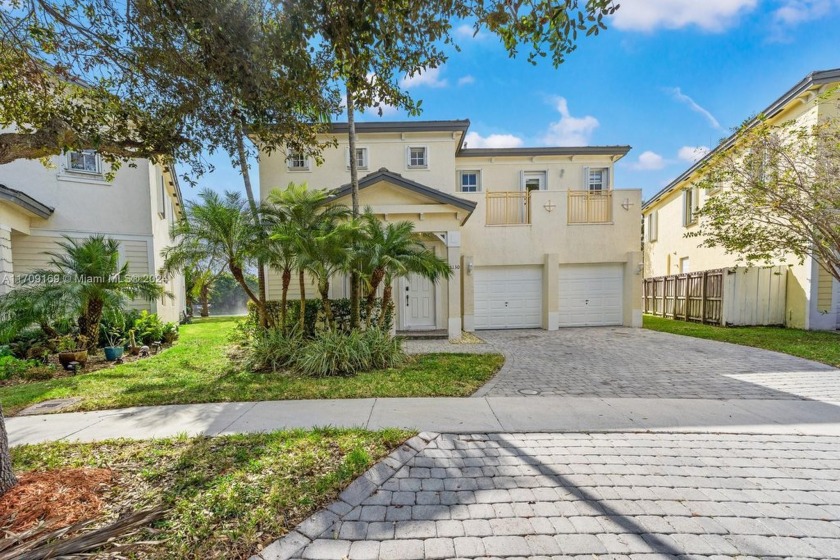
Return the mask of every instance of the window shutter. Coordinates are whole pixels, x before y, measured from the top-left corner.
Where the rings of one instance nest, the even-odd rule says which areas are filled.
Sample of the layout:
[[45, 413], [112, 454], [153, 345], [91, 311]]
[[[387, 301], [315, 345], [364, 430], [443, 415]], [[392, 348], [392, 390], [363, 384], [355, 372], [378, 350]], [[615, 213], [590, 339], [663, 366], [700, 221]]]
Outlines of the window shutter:
[[406, 168], [410, 167], [411, 165], [411, 150], [410, 146], [406, 146], [405, 151], [405, 164]]
[[590, 168], [589, 166], [585, 166], [584, 168], [583, 166], [583, 190], [588, 191], [590, 187], [589, 183], [590, 179]]
[[525, 171], [520, 171], [520, 191], [523, 192], [525, 191]]
[[611, 183], [610, 185], [611, 176], [610, 169], [605, 167], [604, 172], [604, 181], [603, 188], [606, 192], [607, 191], [611, 190]]
[[687, 209], [689, 201], [688, 199], [690, 195], [688, 190], [683, 191], [682, 208], [682, 220], [683, 226], [688, 226], [688, 218]]

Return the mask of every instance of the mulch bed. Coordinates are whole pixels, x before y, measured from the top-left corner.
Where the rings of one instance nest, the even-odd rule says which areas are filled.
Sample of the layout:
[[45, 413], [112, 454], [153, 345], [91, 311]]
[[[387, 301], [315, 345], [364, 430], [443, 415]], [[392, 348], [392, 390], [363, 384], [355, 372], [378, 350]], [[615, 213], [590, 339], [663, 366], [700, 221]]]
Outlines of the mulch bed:
[[104, 505], [102, 497], [115, 481], [111, 469], [91, 468], [62, 468], [45, 471], [40, 471], [25, 473], [19, 477], [19, 483], [0, 499], [0, 527], [4, 532], [19, 533], [29, 530], [42, 522], [52, 529], [67, 527], [77, 522], [97, 517]]

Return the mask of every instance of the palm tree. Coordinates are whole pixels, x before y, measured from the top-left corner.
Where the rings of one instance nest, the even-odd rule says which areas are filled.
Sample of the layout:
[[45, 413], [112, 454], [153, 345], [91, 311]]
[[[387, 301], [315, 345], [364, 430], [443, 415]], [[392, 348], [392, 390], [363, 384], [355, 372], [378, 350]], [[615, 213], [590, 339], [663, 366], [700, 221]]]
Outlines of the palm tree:
[[387, 315], [393, 312], [393, 280], [414, 273], [425, 277], [434, 282], [440, 278], [448, 278], [453, 274], [449, 264], [443, 259], [435, 255], [434, 251], [424, 246], [414, 232], [414, 224], [407, 221], [384, 224], [368, 207], [363, 216], [363, 240], [359, 247], [359, 259], [361, 270], [367, 285], [366, 312], [367, 316], [366, 323], [370, 325], [377, 290], [384, 281], [385, 285], [382, 302], [382, 311], [379, 318], [379, 326], [384, 328]]
[[129, 299], [140, 298], [151, 301], [168, 294], [154, 279], [130, 276], [128, 262], [120, 265], [119, 242], [101, 235], [95, 235], [83, 240], [75, 240], [65, 236], [65, 241], [57, 243], [63, 251], [46, 253], [51, 257], [50, 268], [37, 271], [27, 276], [22, 285], [9, 293], [0, 300], [0, 311], [8, 312], [16, 324], [38, 322], [49, 336], [56, 333], [49, 323], [52, 319], [64, 317], [75, 317], [80, 334], [86, 337], [88, 349], [95, 349], [99, 338], [99, 327], [101, 318], [105, 309], [121, 309]]
[[306, 184], [296, 185], [291, 182], [285, 190], [273, 189], [267, 197], [268, 211], [273, 217], [273, 226], [268, 251], [274, 258], [275, 267], [282, 268], [284, 276], [282, 297], [281, 320], [285, 325], [285, 309], [292, 268], [297, 269], [300, 292], [300, 312], [299, 321], [301, 330], [305, 329], [306, 273], [311, 272], [318, 250], [317, 246], [335, 238], [325, 234], [324, 224], [338, 224], [349, 216], [347, 208], [339, 205], [330, 205], [330, 192], [317, 189], [309, 189]]
[[333, 316], [329, 297], [330, 279], [338, 273], [352, 271], [351, 263], [353, 254], [353, 246], [359, 230], [355, 221], [351, 220], [336, 224], [335, 216], [322, 214], [322, 218], [310, 234], [302, 238], [302, 250], [299, 257], [307, 270], [313, 275], [316, 280], [325, 316], [327, 327], [331, 329], [333, 322]]
[[223, 196], [206, 188], [198, 194], [198, 199], [186, 203], [184, 216], [172, 227], [172, 236], [179, 241], [163, 251], [164, 264], [161, 270], [165, 273], [181, 270], [203, 260], [223, 263], [257, 308], [261, 326], [266, 326], [270, 321], [263, 301], [246, 282], [245, 269], [254, 262], [260, 249], [258, 227], [247, 204], [239, 193], [227, 191]]

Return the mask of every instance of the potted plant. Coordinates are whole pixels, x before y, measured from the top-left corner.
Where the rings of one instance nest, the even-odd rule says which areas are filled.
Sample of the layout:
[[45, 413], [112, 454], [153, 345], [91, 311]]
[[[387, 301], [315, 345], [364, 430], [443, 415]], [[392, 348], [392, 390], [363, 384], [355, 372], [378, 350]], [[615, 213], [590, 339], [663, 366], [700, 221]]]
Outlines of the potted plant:
[[105, 340], [107, 344], [104, 348], [105, 357], [107, 361], [115, 361], [123, 355], [125, 340], [123, 336], [125, 326], [125, 322], [121, 313], [117, 312], [109, 314], [107, 326], [102, 323], [102, 329]]
[[122, 334], [119, 330], [114, 329], [105, 332], [105, 337], [108, 343], [104, 348], [105, 357], [107, 361], [115, 361], [123, 355], [124, 349], [123, 345], [125, 341]]
[[71, 335], [60, 336], [56, 341], [56, 345], [58, 352], [58, 358], [60, 363], [64, 369], [68, 369], [70, 363], [77, 362], [80, 367], [84, 367], [88, 359], [87, 344], [87, 338], [83, 335], [75, 336]]

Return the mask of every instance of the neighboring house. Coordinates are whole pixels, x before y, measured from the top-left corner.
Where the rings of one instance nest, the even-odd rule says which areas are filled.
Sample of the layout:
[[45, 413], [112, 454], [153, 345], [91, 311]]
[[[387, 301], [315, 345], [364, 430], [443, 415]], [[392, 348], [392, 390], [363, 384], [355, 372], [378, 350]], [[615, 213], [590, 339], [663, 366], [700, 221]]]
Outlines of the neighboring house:
[[[463, 144], [469, 120], [359, 123], [356, 155], [360, 170], [360, 206], [370, 206], [377, 215], [388, 221], [410, 220], [429, 247], [451, 264], [453, 276], [434, 284], [413, 275], [394, 285], [397, 330], [445, 330], [451, 338], [478, 329], [539, 328], [552, 330], [565, 326], [612, 325], [641, 326], [641, 255], [639, 237], [641, 194], [639, 190], [613, 191], [613, 164], [629, 151], [629, 146], [472, 149]], [[322, 166], [296, 153], [273, 152], [260, 157], [260, 182], [264, 198], [270, 189], [302, 182], [319, 189], [338, 189], [337, 200], [350, 205], [349, 153], [346, 124], [333, 124], [330, 136], [335, 138], [339, 146], [326, 150]], [[273, 271], [268, 278], [269, 298], [279, 300], [281, 281]], [[332, 297], [349, 296], [347, 279], [337, 279], [332, 285]], [[294, 282], [289, 297], [300, 297]]]
[[[704, 163], [718, 152], [739, 141], [736, 133], [664, 188], [644, 204], [645, 278], [649, 278], [738, 266], [737, 255], [726, 254], [723, 248], [698, 247], [703, 238], [686, 238], [685, 234], [698, 227], [696, 209], [700, 207], [708, 193], [696, 186], [701, 177]], [[840, 323], [840, 287], [837, 281], [812, 258], [807, 258], [801, 266], [795, 256], [776, 265], [787, 265], [786, 291], [784, 306], [785, 321], [788, 326], [809, 329], [835, 329]], [[837, 99], [825, 100], [823, 94], [840, 85], [840, 69], [811, 73], [760, 113], [773, 125], [791, 121], [803, 126], [812, 125], [827, 119], [838, 117]]]
[[[69, 152], [52, 158], [52, 167], [47, 167], [38, 161], [20, 160], [0, 167], [0, 279], [0, 295], [12, 289], [13, 279], [48, 266], [51, 257], [45, 253], [59, 249], [56, 244], [64, 236], [79, 239], [101, 233], [120, 242], [121, 261], [128, 262], [131, 275], [156, 275], [162, 263], [161, 251], [173, 242], [169, 234], [171, 224], [181, 214], [183, 205], [176, 178], [169, 170], [144, 160], [134, 160], [134, 168], [127, 163], [117, 171], [113, 181], [106, 181], [104, 163], [95, 152]], [[161, 283], [174, 297], [166, 297], [154, 302], [134, 301], [132, 307], [158, 313], [164, 321], [177, 321], [185, 305], [183, 276], [179, 275]]]

